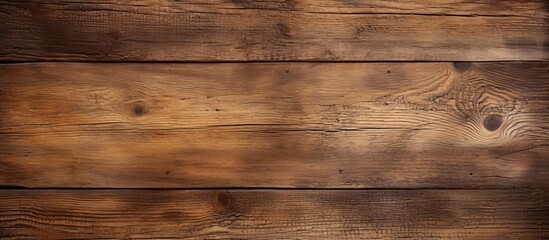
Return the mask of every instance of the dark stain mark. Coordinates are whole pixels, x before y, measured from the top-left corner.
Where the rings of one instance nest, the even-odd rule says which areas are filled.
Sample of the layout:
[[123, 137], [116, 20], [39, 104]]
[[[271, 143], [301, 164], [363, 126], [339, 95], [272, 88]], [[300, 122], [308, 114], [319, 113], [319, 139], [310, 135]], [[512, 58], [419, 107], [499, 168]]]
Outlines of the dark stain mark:
[[467, 62], [454, 62], [453, 65], [454, 68], [457, 72], [462, 73], [463, 73], [467, 71], [471, 68], [471, 63]]
[[166, 171], [166, 176], [169, 176], [170, 175], [170, 171]]
[[215, 209], [219, 211], [223, 211], [230, 208], [232, 201], [231, 197], [228, 192], [224, 191], [215, 191], [212, 200], [213, 204]]
[[143, 116], [145, 113], [146, 115], [146, 111], [145, 107], [140, 104], [136, 104], [133, 108], [133, 114], [138, 117]]
[[111, 42], [113, 47], [120, 47], [121, 43], [122, 42], [118, 39], [120, 39], [120, 35], [119, 31], [115, 30], [116, 31], [111, 32]]
[[185, 217], [182, 213], [178, 212], [167, 212], [163, 214], [163, 217], [168, 221], [172, 223], [180, 223]]
[[286, 73], [289, 74], [291, 72], [288, 70], [286, 70]]
[[220, 109], [216, 108], [215, 111], [222, 111]]
[[290, 29], [286, 24], [280, 23], [278, 24], [277, 25], [277, 26], [281, 34], [286, 37], [290, 37]]
[[483, 124], [485, 128], [489, 131], [494, 131], [498, 129], [501, 125], [503, 121], [502, 117], [498, 115], [492, 115], [494, 114], [487, 116], [484, 120]]
[[113, 40], [118, 41], [120, 37], [119, 36], [119, 31], [116, 30], [111, 32], [112, 38]]
[[472, 176], [473, 174], [474, 173], [470, 173], [468, 174]]
[[391, 73], [388, 69], [387, 73]]
[[343, 173], [342, 172], [341, 168], [340, 170], [339, 168], [339, 174]]
[[36, 7], [32, 6], [29, 4], [30, 5], [25, 8], [30, 11], [31, 16], [35, 18], [44, 18], [48, 17], [48, 13], [49, 13], [47, 10], [40, 7]]

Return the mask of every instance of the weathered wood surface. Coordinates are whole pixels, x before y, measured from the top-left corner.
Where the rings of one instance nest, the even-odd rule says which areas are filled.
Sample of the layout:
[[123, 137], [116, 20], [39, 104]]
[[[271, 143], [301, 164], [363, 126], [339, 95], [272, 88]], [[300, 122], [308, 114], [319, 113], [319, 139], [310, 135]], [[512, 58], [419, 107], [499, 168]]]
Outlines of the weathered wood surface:
[[466, 187], [547, 187], [549, 178], [549, 65], [545, 62], [520, 63], [315, 63], [133, 64], [50, 63], [0, 65], [0, 185], [34, 187], [122, 187], [126, 188], [201, 187], [364, 187], [414, 188], [419, 187], [459, 188]]
[[180, 239], [189, 237], [200, 239], [391, 239], [547, 239], [549, 235], [549, 199], [546, 192], [513, 190], [346, 190], [342, 191], [328, 190], [241, 190], [221, 191], [199, 190], [190, 191], [118, 190], [1, 190], [0, 195], [0, 235], [4, 239], [154, 239]]
[[241, 1], [202, 0], [184, 1], [152, 0], [145, 1], [83, 0], [57, 0], [35, 1], [1, 0], [0, 8], [0, 61], [256, 61], [302, 60], [313, 61], [387, 61], [418, 60], [441, 61], [549, 60], [549, 33], [548, 2], [543, 0], [502, 1], [496, 0], [464, 1], [444, 0], [391, 1], [377, 0], [368, 1], [310, 0], [264, 1], [249, 0]]

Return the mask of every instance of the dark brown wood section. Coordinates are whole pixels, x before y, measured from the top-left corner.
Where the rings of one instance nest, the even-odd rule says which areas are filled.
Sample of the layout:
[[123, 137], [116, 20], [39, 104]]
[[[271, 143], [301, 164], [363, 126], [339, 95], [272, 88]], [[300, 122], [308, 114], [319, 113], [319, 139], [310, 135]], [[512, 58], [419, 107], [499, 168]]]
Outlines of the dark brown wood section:
[[543, 0], [157, 0], [0, 0], [0, 239], [482, 239], [549, 240], [549, 1]]
[[510, 190], [294, 190], [237, 190], [221, 191], [201, 190], [197, 191], [137, 190], [36, 190], [32, 191], [6, 190], [0, 192], [0, 231], [6, 239], [36, 238], [61, 239], [159, 239], [185, 238], [214, 239], [247, 238], [252, 239], [293, 239], [297, 238], [320, 239], [544, 239], [549, 237], [549, 203], [547, 192]]
[[293, 61], [297, 60], [318, 61], [416, 61], [482, 61], [505, 60], [547, 60], [549, 41], [548, 3], [544, 0], [501, 1], [497, 0], [466, 1], [462, 0], [430, 0], [398, 1], [372, 0], [367, 1], [311, 0], [260, 1], [254, 0], [203, 0], [181, 1], [155, 0], [139, 1], [91, 0], [57, 0], [35, 1], [1, 0], [0, 5], [0, 61], [246, 61]]
[[422, 187], [491, 187], [548, 186], [549, 166], [546, 156], [548, 150], [549, 107], [549, 64], [531, 63], [476, 63], [467, 65], [447, 63], [309, 63], [201, 64], [109, 64], [65, 63], [10, 65], [0, 66], [2, 76], [1, 105], [0, 185], [32, 187], [122, 187], [126, 188], [191, 187]]

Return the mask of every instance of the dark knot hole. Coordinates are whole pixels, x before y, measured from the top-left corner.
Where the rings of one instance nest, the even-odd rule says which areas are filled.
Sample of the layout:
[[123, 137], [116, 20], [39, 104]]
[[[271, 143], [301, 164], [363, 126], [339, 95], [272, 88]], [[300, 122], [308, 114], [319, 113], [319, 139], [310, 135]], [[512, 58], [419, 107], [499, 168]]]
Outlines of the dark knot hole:
[[143, 116], [146, 112], [145, 108], [143, 108], [145, 107], [139, 104], [136, 104], [133, 108], [133, 113], [134, 115], [140, 117], [138, 116]]
[[483, 124], [485, 128], [489, 131], [495, 131], [501, 127], [503, 120], [501, 116], [497, 115], [488, 115], [484, 120]]

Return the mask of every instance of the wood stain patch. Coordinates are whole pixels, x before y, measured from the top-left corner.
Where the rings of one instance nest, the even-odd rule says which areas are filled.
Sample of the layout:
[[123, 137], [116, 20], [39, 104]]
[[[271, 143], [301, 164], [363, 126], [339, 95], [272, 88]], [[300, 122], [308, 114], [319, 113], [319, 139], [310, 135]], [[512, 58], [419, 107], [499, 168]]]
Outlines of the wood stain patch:
[[230, 194], [226, 191], [215, 191], [213, 195], [212, 200], [214, 207], [217, 211], [225, 211], [230, 209], [231, 207], [232, 201], [233, 201]]

